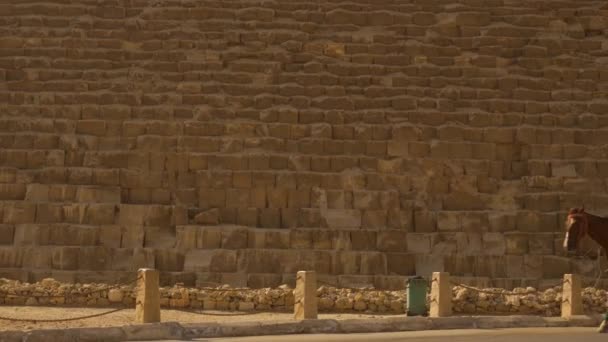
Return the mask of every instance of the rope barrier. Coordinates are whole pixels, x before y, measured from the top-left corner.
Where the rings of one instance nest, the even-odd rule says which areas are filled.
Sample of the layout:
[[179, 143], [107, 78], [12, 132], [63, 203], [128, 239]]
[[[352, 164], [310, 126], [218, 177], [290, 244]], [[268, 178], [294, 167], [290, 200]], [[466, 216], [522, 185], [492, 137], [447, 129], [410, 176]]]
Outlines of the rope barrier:
[[213, 292], [230, 292], [243, 291], [252, 290], [249, 288], [230, 288], [222, 287], [227, 285], [219, 283], [213, 282], [202, 282], [198, 281], [199, 284], [206, 284], [216, 286], [214, 287], [207, 286], [203, 287], [197, 287], [197, 291], [198, 290]]
[[[475, 287], [461, 283], [450, 281], [452, 285], [461, 287], [475, 291], [481, 293], [496, 295], [498, 294], [507, 295], [518, 295], [525, 294], [541, 292], [538, 288], [533, 291], [518, 292], [503, 290], [505, 289], [486, 290]], [[386, 292], [387, 290], [376, 289], [362, 288], [340, 287], [326, 282], [319, 281], [318, 283], [340, 289], [345, 289], [354, 291], [367, 292], [376, 292], [381, 291]], [[564, 283], [569, 282], [566, 280], [561, 280], [554, 284], [546, 287], [551, 288], [563, 285]], [[432, 287], [427, 285], [427, 293], [430, 293]], [[433, 279], [428, 282], [430, 285], [438, 280]], [[389, 290], [392, 292], [396, 292], [405, 291], [405, 289], [401, 290]]]
[[[137, 277], [135, 279], [97, 289], [81, 292], [67, 292], [62, 295], [52, 295], [48, 294], [40, 295], [31, 295], [11, 294], [6, 291], [2, 294], [9, 298], [63, 298], [70, 299], [74, 296], [88, 296], [135, 283], [142, 278]], [[127, 308], [117, 308], [105, 312], [69, 318], [47, 319], [39, 319], [17, 318], [4, 316], [0, 316], [0, 320], [16, 322], [30, 322], [34, 323], [55, 322], [66, 322], [100, 317], [124, 310]], [[449, 281], [451, 285], [471, 290], [480, 293], [495, 295], [523, 295], [540, 292], [539, 288], [532, 291], [509, 291], [502, 289], [484, 289], [452, 281]], [[221, 317], [258, 315], [263, 312], [254, 312], [220, 313], [205, 312], [194, 308], [170, 308], [174, 310], [198, 314], [200, 315]], [[367, 287], [340, 287], [337, 285], [322, 281], [318, 281], [317, 285], [332, 287], [341, 290], [347, 290], [357, 292], [402, 292], [406, 289], [392, 290], [385, 290]], [[222, 284], [210, 282], [202, 282], [202, 284], [217, 285], [219, 287], [203, 287], [197, 288], [198, 291], [227, 293], [254, 290], [247, 288], [229, 288]], [[437, 279], [428, 280], [427, 293], [428, 297], [432, 285]], [[561, 286], [569, 280], [561, 280], [550, 288]], [[436, 301], [435, 297], [430, 299], [431, 302]], [[285, 290], [283, 289], [270, 289], [270, 291], [275, 290]]]
[[201, 291], [218, 292], [229, 292], [248, 291], [252, 289], [244, 288], [215, 288], [205, 287], [203, 288], [198, 288], [197, 290]]
[[[495, 295], [518, 295], [534, 293], [540, 292], [540, 289], [534, 289], [534, 291], [517, 292], [513, 291], [508, 291], [503, 289], [491, 290], [486, 290], [460, 283], [457, 283], [453, 281], [449, 281], [452, 285], [461, 287], [480, 293]], [[552, 288], [563, 285], [563, 284], [569, 282], [566, 280], [562, 280], [554, 285], [548, 287]]]
[[172, 308], [169, 310], [173, 310], [182, 312], [193, 313], [205, 316], [225, 317], [242, 316], [246, 316], [257, 315], [262, 313], [264, 312], [248, 312], [228, 313], [224, 314], [220, 313], [215, 313], [205, 312], [201, 310], [189, 309], [191, 310], [185, 309]]
[[[339, 287], [336, 285], [321, 281], [316, 282], [322, 286], [326, 286], [333, 287], [337, 289], [340, 289], [363, 292], [378, 292], [383, 291], [381, 292], [385, 292], [388, 290], [384, 290], [372, 288], [367, 288], [363, 287], [359, 288], [347, 287]], [[405, 291], [404, 289], [402, 290], [389, 290], [387, 291], [396, 292]]]
[[15, 322], [22, 322], [39, 323], [60, 322], [64, 322], [80, 320], [99, 317], [111, 314], [120, 311], [125, 310], [125, 308], [119, 308], [100, 313], [69, 318], [57, 319], [27, 319], [15, 318], [4, 316], [0, 316], [0, 320], [10, 321]]
[[480, 293], [495, 295], [507, 295], [524, 294], [522, 293], [516, 293], [512, 291], [500, 290], [486, 290], [471, 286], [459, 283], [453, 282], [451, 281], [450, 283], [455, 286], [461, 287]]

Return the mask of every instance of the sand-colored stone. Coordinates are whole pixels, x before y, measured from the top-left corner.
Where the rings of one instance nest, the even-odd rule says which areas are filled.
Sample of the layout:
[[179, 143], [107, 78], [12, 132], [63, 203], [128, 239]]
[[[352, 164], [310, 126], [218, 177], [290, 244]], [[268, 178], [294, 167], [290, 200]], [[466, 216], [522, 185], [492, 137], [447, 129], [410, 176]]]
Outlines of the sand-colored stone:
[[[105, 310], [110, 306], [114, 308], [119, 307], [135, 311], [138, 286], [134, 283], [116, 287], [110, 284], [91, 283], [73, 284], [75, 279], [64, 279], [58, 276], [59, 281], [51, 278], [42, 278], [36, 283], [27, 283], [0, 278], [0, 300], [5, 306], [16, 305], [14, 315], [7, 316], [20, 318], [34, 306], [41, 311], [36, 317], [44, 318], [46, 310], [68, 310], [66, 317], [73, 317], [86, 308]], [[289, 311], [295, 308], [295, 296], [292, 287], [295, 283], [295, 275], [283, 279], [291, 284], [276, 285], [278, 280], [271, 275], [260, 276], [248, 281], [262, 284], [271, 283], [272, 288], [250, 289], [232, 279], [214, 279], [215, 273], [200, 273], [201, 277], [208, 279], [207, 283], [200, 282], [196, 288], [177, 285], [160, 288], [160, 305], [163, 311], [162, 317], [166, 320], [166, 315], [172, 308], [235, 311]], [[562, 312], [561, 280], [554, 279], [543, 281], [540, 288], [529, 286], [523, 287], [516, 281], [506, 278], [498, 281], [468, 277], [454, 277], [454, 283], [464, 283], [470, 286], [453, 285], [450, 290], [453, 314], [458, 315], [528, 315], [554, 317], [560, 316]], [[316, 291], [320, 315], [329, 312], [354, 312], [361, 310], [378, 314], [403, 314], [407, 305], [406, 284], [400, 277], [385, 280], [384, 286], [394, 290], [370, 290], [374, 276], [341, 276], [336, 279], [324, 276]], [[604, 314], [606, 290], [587, 287], [580, 292], [584, 305], [583, 315]], [[427, 305], [433, 305], [436, 301], [433, 297], [427, 296]], [[580, 316], [574, 315], [567, 318], [578, 320]], [[328, 283], [338, 283], [338, 288], [328, 285]], [[137, 319], [134, 314], [129, 316], [130, 321]], [[67, 289], [71, 290], [71, 295], [66, 296]], [[9, 293], [20, 293], [17, 297]], [[477, 287], [482, 293], [469, 286]], [[120, 312], [116, 315], [127, 316]], [[237, 272], [234, 276], [243, 276]], [[109, 285], [112, 289], [107, 291]]]
[[583, 315], [583, 305], [581, 291], [581, 279], [580, 275], [574, 274], [565, 274], [563, 278], [563, 288], [561, 308], [561, 318], [571, 318], [572, 316]]
[[138, 323], [155, 323], [161, 321], [160, 301], [159, 282], [159, 271], [152, 269], [140, 269], [138, 272], [138, 284], [136, 302], [135, 321]]
[[[368, 1], [323, 3], [315, 0], [234, 2], [230, 7], [219, 1], [149, 1], [75, 4], [15, 3], [0, 6], [0, 85], [0, 276], [34, 280], [51, 275], [62, 280], [108, 282], [129, 277], [141, 267], [158, 268], [164, 280], [189, 286], [211, 280], [252, 287], [278, 284], [302, 269], [316, 270], [319, 278], [360, 280], [383, 288], [413, 275], [427, 276], [445, 270], [454, 275], [518, 286], [533, 285], [574, 272], [590, 278], [589, 260], [573, 261], [562, 254], [563, 224], [567, 208], [584, 205], [591, 214], [608, 215], [607, 174], [608, 113], [605, 0], [578, 1], [576, 11], [549, 0], [475, 1]], [[78, 31], [77, 37], [60, 31], [68, 27]], [[590, 257], [586, 242], [580, 248]], [[254, 266], [250, 259], [265, 261]]]
[[294, 318], [299, 320], [304, 319], [316, 319], [318, 314], [318, 308], [316, 292], [317, 292], [317, 285], [316, 272], [312, 271], [298, 271], [296, 278], [296, 287], [294, 291], [295, 302], [294, 303]]
[[433, 272], [431, 280], [431, 292], [429, 316], [432, 317], [444, 317], [452, 315], [452, 286], [450, 282], [450, 274], [446, 272]]

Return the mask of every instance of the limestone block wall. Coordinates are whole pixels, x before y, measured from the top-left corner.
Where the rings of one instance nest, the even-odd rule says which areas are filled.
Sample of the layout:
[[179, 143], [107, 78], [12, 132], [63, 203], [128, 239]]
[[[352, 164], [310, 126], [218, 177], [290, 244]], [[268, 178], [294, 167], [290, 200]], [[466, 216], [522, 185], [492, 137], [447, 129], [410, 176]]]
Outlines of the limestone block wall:
[[595, 214], [608, 214], [606, 189], [608, 126], [608, 7], [604, 0], [478, 0], [228, 1], [151, 0], [7, 1], [0, 3], [0, 276], [33, 282], [48, 277], [69, 282], [127, 280], [139, 266], [161, 269], [163, 284], [227, 283], [235, 286], [272, 287], [289, 281], [299, 269], [316, 269], [322, 281], [339, 285], [371, 284], [379, 288], [403, 288], [404, 277], [442, 271], [505, 288], [537, 284], [540, 279], [560, 279], [567, 271], [594, 277], [594, 261], [561, 257], [562, 224], [566, 208], [583, 205]]

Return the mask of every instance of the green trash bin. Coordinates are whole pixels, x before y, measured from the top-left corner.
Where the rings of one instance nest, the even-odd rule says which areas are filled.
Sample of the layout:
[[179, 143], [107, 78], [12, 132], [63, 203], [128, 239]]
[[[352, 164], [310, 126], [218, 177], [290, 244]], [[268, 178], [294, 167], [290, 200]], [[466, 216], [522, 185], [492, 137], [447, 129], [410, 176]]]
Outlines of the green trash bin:
[[427, 314], [426, 298], [428, 285], [426, 280], [422, 277], [418, 276], [409, 279], [407, 283], [407, 308], [406, 312], [407, 316], [426, 316]]

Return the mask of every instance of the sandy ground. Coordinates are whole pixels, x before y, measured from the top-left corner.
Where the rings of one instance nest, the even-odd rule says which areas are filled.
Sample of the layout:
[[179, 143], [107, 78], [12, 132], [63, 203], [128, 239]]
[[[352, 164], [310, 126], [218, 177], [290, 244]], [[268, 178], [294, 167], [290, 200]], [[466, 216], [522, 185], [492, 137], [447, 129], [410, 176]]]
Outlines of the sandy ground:
[[[76, 317], [106, 312], [112, 310], [111, 308], [70, 308], [19, 306], [0, 306], [0, 331], [11, 330], [27, 330], [49, 328], [102, 327], [134, 324], [135, 309], [127, 309], [98, 317], [66, 322], [42, 322], [38, 323], [28, 322], [17, 322], [1, 319], [7, 317], [18, 319], [55, 319]], [[176, 321], [182, 323], [225, 322], [251, 321], [288, 320], [293, 318], [293, 314], [288, 312], [276, 313], [278, 312], [251, 313], [216, 311], [183, 311], [163, 309], [161, 315], [161, 321]], [[391, 315], [337, 314], [319, 314], [319, 318], [332, 319], [396, 317]]]

